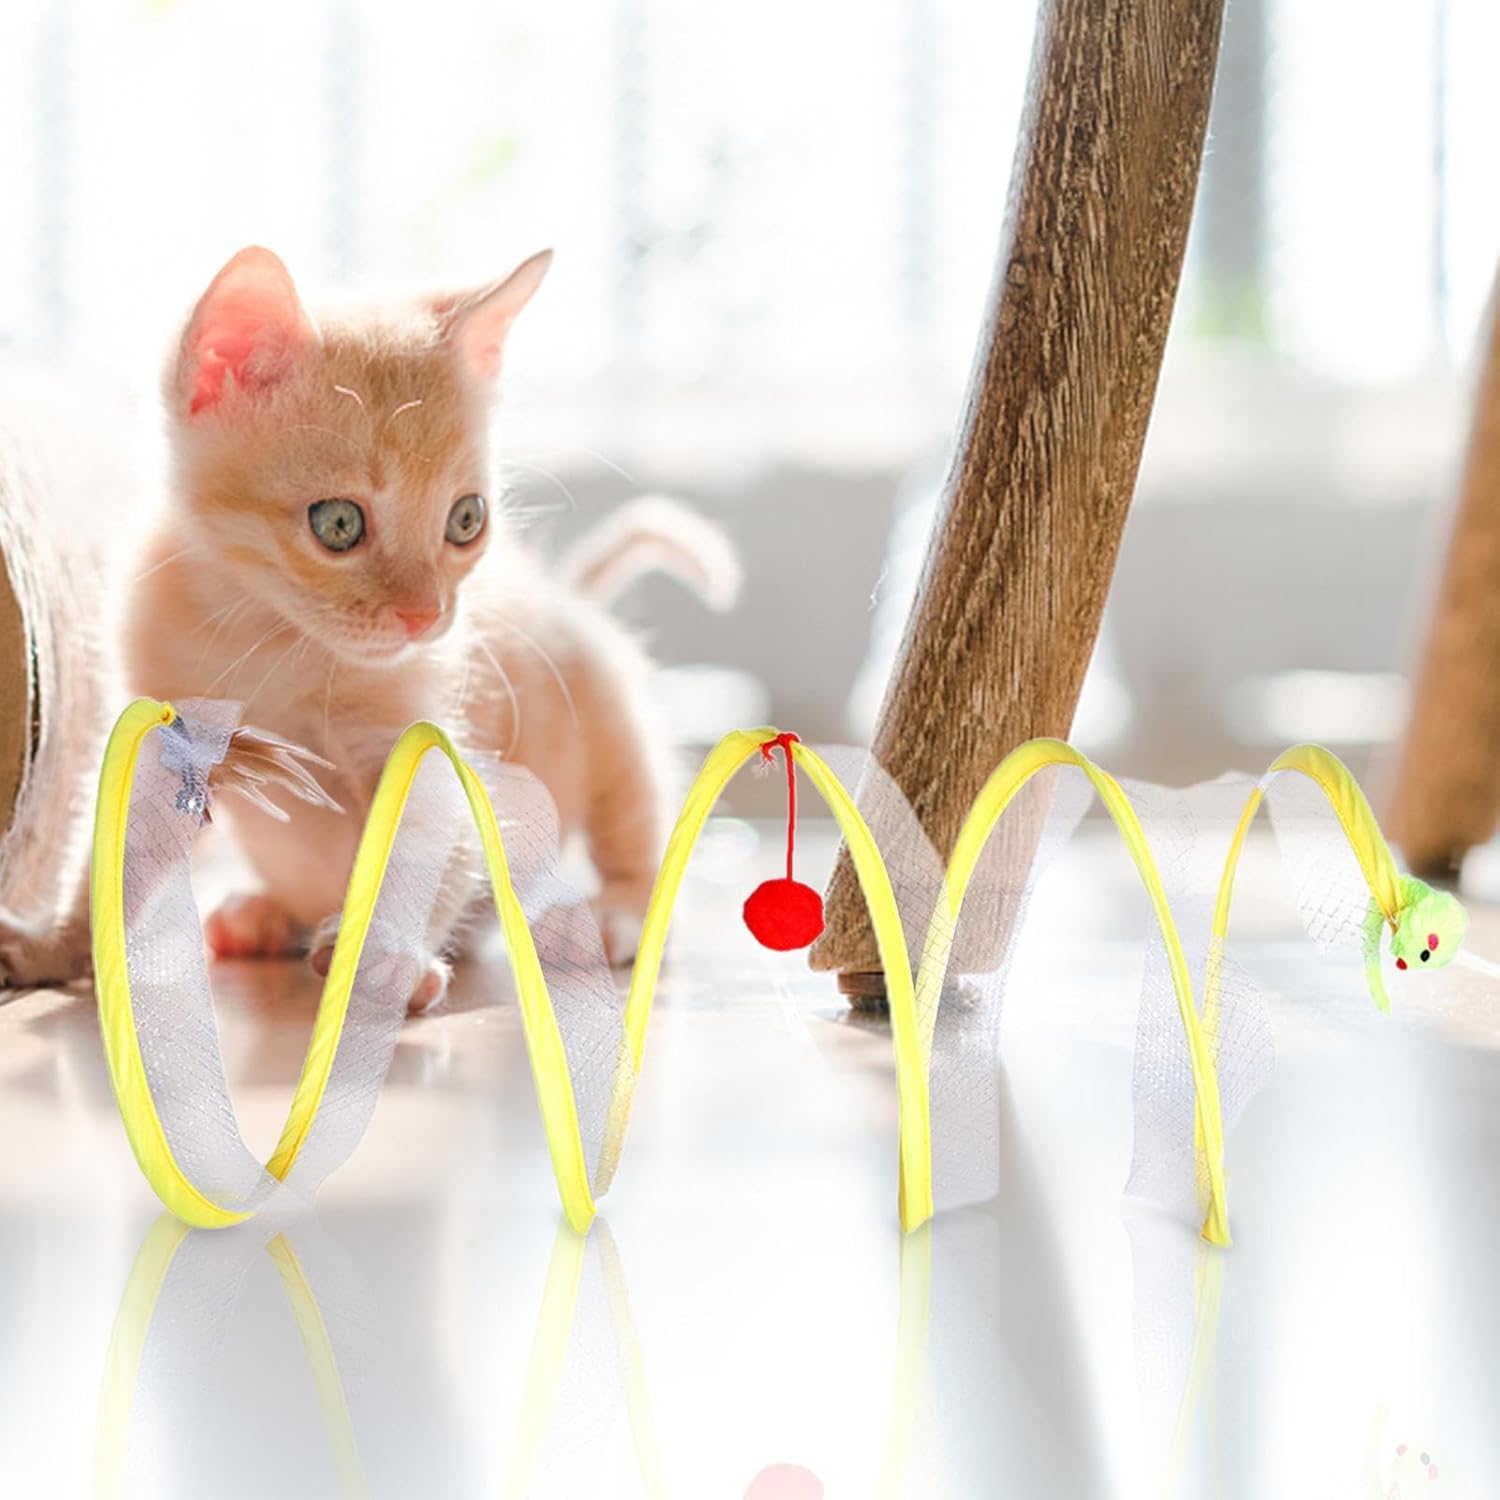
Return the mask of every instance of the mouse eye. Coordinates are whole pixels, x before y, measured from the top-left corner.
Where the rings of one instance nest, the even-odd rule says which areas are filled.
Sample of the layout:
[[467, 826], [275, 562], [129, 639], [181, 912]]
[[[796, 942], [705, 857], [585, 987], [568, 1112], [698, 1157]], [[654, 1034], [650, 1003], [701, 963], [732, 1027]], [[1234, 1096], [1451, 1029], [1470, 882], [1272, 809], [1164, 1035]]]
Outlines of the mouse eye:
[[1425, 963], [1429, 960], [1431, 955], [1429, 949], [1424, 948], [1419, 955], [1421, 961]]

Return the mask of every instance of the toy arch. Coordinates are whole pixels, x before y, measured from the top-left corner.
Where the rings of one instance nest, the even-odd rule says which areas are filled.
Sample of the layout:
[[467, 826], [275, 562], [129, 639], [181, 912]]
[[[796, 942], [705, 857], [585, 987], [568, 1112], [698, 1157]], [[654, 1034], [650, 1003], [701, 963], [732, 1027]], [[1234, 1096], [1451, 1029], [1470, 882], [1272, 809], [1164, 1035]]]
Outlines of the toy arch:
[[988, 778], [960, 828], [945, 877], [947, 920], [935, 914], [926, 940], [917, 991], [917, 1013], [934, 1019], [954, 931], [976, 866], [998, 822], [1021, 789], [1039, 772], [1054, 767], [1075, 767], [1085, 775], [1122, 836], [1150, 900], [1163, 939], [1187, 1048], [1195, 1098], [1195, 1139], [1204, 1156], [1209, 1198], [1202, 1236], [1215, 1245], [1230, 1245], [1223, 1156], [1224, 1144], [1219, 1087], [1215, 1062], [1194, 1001], [1190, 971], [1159, 871], [1141, 823], [1119, 783], [1072, 746], [1058, 739], [1038, 738], [1025, 742], [1009, 754]]
[[[880, 849], [851, 796], [823, 758], [794, 738], [783, 744], [824, 800], [839, 825], [852, 858], [887, 975], [898, 1094], [899, 1215], [903, 1231], [910, 1231], [931, 1217], [933, 1210], [929, 1092], [926, 1054], [919, 1037], [913, 973], [898, 904]], [[760, 748], [781, 737], [774, 727], [728, 733], [709, 755], [689, 791], [667, 845], [647, 911], [626, 1002], [625, 1042], [612, 1099], [600, 1170], [601, 1190], [609, 1184], [617, 1167], [644, 1052], [646, 1032], [671, 917], [689, 859], [707, 819], [729, 781]]]
[[[303, 1066], [277, 1146], [265, 1168], [272, 1177], [283, 1181], [297, 1162], [318, 1112], [337, 1055], [361, 954], [410, 791], [424, 756], [436, 748], [453, 764], [479, 831], [517, 989], [526, 1039], [552, 1162], [567, 1217], [577, 1227], [586, 1228], [594, 1212], [566, 1055], [524, 912], [512, 884], [494, 813], [481, 781], [441, 729], [420, 721], [403, 732], [387, 759], [357, 848], [339, 931]], [[140, 1052], [127, 965], [124, 917], [124, 867], [130, 798], [136, 765], [146, 736], [176, 719], [172, 705], [141, 698], [125, 709], [111, 734], [102, 768], [91, 880], [96, 984], [108, 1066], [131, 1145], [150, 1184], [171, 1213], [194, 1227], [219, 1228], [245, 1221], [254, 1211], [226, 1207], [202, 1194], [175, 1159], [156, 1108]]]
[[[1395, 928], [1403, 903], [1403, 881], [1364, 792], [1340, 760], [1320, 745], [1305, 743], [1291, 747], [1278, 756], [1249, 795], [1228, 851], [1216, 898], [1211, 941], [1219, 947], [1227, 940], [1235, 875], [1248, 831], [1272, 782], [1283, 773], [1296, 772], [1307, 778], [1321, 791], [1335, 815], [1369, 889], [1376, 921]], [[1384, 995], [1379, 979], [1378, 948], [1373, 953], [1372, 994]], [[1217, 1000], [1216, 985], [1206, 984], [1205, 1011]], [[1366, 978], [1371, 978], [1372, 952], [1366, 948]], [[1389, 1010], [1388, 999], [1380, 1009]]]

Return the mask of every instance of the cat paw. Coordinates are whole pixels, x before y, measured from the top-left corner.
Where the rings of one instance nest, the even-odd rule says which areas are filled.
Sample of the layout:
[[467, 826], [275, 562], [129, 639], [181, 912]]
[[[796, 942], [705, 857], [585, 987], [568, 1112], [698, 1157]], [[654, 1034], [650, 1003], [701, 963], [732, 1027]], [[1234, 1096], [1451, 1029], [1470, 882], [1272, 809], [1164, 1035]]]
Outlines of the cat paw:
[[207, 920], [204, 927], [204, 938], [216, 959], [245, 958], [282, 958], [292, 956], [298, 951], [300, 934], [296, 924], [274, 899], [262, 892], [228, 898]]
[[442, 958], [432, 958], [407, 1003], [407, 1015], [412, 1016], [421, 1015], [439, 1006], [446, 997], [452, 973], [452, 965]]
[[625, 967], [632, 963], [638, 951], [643, 928], [645, 908], [650, 894], [636, 891], [621, 892], [607, 888], [592, 904], [607, 962], [613, 968]]
[[[438, 1006], [446, 996], [453, 967], [442, 957], [432, 957], [427, 960], [407, 998], [406, 1009], [408, 1016], [420, 1015]], [[338, 933], [338, 918], [333, 918], [321, 925], [313, 939], [309, 955], [310, 964], [316, 974], [325, 978], [330, 967]]]
[[91, 953], [88, 943], [55, 931], [36, 931], [0, 917], [0, 990], [33, 988], [49, 984], [64, 984], [88, 976], [91, 971]]

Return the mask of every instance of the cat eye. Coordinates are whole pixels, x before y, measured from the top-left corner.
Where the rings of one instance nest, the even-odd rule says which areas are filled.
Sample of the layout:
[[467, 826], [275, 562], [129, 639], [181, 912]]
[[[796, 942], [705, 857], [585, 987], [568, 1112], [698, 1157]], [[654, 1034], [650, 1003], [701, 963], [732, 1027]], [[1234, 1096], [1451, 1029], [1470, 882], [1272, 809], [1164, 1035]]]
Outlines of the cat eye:
[[319, 542], [327, 549], [334, 552], [345, 552], [354, 547], [364, 536], [366, 527], [364, 512], [357, 503], [346, 499], [319, 500], [308, 507], [308, 517], [311, 530]]
[[486, 501], [478, 494], [468, 494], [456, 501], [450, 510], [445, 529], [445, 536], [448, 541], [460, 546], [467, 545], [475, 540], [484, 528], [486, 517]]

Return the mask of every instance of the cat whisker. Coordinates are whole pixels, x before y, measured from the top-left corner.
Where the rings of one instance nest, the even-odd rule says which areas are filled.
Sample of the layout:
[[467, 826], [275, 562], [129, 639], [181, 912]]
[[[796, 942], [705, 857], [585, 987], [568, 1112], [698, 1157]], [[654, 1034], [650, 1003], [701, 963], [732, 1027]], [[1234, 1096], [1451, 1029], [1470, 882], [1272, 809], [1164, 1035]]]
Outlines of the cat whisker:
[[463, 669], [458, 691], [453, 717], [456, 723], [462, 723], [464, 710], [467, 704], [473, 663], [473, 652], [466, 651], [462, 653]]
[[288, 659], [292, 658], [289, 670], [295, 670], [296, 663], [312, 644], [312, 637], [305, 635], [301, 635], [278, 656], [244, 701], [242, 711], [248, 713], [266, 684]]
[[483, 639], [476, 635], [475, 643], [488, 659], [497, 674], [510, 702], [512, 713], [512, 733], [503, 755], [508, 758], [513, 751], [518, 740], [521, 723], [521, 708], [518, 695], [512, 682], [505, 670]]
[[152, 576], [157, 572], [184, 557], [201, 549], [195, 544], [189, 544], [164, 558], [145, 570], [135, 575], [130, 582], [138, 583]]
[[518, 626], [509, 621], [501, 619], [496, 622], [521, 639], [545, 664], [565, 699], [575, 730], [579, 725], [579, 717], [574, 699], [562, 673], [553, 658], [528, 634]]
[[534, 521], [540, 518], [560, 513], [565, 508], [557, 503], [540, 504], [513, 506], [505, 503], [499, 513], [503, 520], [518, 533], [523, 530]]
[[227, 605], [216, 611], [201, 623], [204, 626], [210, 625], [252, 605], [254, 601], [252, 597], [243, 597], [232, 601]]
[[633, 486], [637, 483], [635, 476], [628, 471], [622, 466], [595, 450], [582, 446], [575, 446], [565, 450], [556, 450], [562, 452], [581, 454], [594, 460], [615, 473]]
[[502, 468], [520, 468], [540, 475], [552, 483], [565, 498], [570, 508], [576, 512], [578, 508], [576, 499], [569, 487], [555, 474], [540, 465], [529, 464], [515, 459], [502, 460]]
[[199, 654], [198, 663], [201, 664], [220, 635], [230, 624], [233, 620], [249, 611], [255, 603], [254, 598], [244, 598], [233, 602], [220, 610], [203, 622], [204, 626], [215, 625], [205, 640]]
[[332, 388], [336, 392], [349, 398], [355, 401], [358, 406], [363, 410], [365, 409], [365, 404], [358, 392], [352, 389], [335, 383]]
[[231, 674], [265, 644], [291, 628], [291, 622], [283, 621], [266, 632], [239, 656], [217, 675], [204, 691], [203, 696], [209, 697], [223, 680]]
[[323, 700], [322, 744], [326, 747], [329, 743], [331, 720], [331, 707], [335, 675], [339, 659], [330, 651], [329, 656], [329, 670]]

